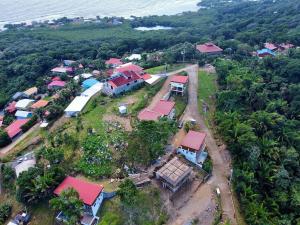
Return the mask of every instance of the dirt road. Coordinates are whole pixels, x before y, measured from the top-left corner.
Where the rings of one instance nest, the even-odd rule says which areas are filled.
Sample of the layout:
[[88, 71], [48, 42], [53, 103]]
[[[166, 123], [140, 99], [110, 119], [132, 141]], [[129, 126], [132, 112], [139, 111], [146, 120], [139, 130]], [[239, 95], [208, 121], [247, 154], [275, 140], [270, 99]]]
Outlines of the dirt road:
[[[237, 224], [235, 217], [235, 210], [230, 189], [228, 182], [228, 178], [231, 172], [230, 164], [230, 160], [225, 160], [225, 154], [229, 155], [225, 150], [221, 151], [216, 142], [212, 134], [212, 133], [206, 125], [202, 117], [199, 112], [198, 101], [198, 66], [186, 68], [186, 70], [189, 74], [189, 96], [188, 105], [185, 112], [183, 120], [195, 119], [200, 126], [201, 130], [207, 133], [206, 142], [207, 148], [213, 164], [213, 170], [212, 175], [210, 179], [207, 183], [213, 191], [217, 187], [219, 187], [221, 192], [221, 201], [223, 213], [224, 218], [228, 218], [231, 222], [231, 224]], [[199, 199], [198, 203], [199, 205], [204, 204], [203, 199]]]
[[[182, 225], [190, 223], [194, 219], [199, 219], [201, 225], [208, 225], [212, 223], [215, 204], [213, 198], [215, 188], [219, 186], [221, 193], [221, 201], [223, 212], [223, 218], [230, 219], [232, 225], [236, 225], [235, 211], [229, 184], [228, 183], [228, 178], [230, 174], [230, 160], [225, 160], [226, 151], [220, 151], [220, 149], [217, 145], [215, 140], [210, 130], [209, 130], [199, 112], [198, 103], [198, 73], [199, 69], [197, 65], [193, 65], [182, 69], [188, 72], [189, 76], [189, 98], [187, 107], [183, 116], [184, 121], [185, 120], [195, 119], [200, 126], [201, 130], [207, 133], [206, 144], [209, 153], [213, 163], [213, 170], [212, 175], [208, 182], [200, 186], [190, 197], [188, 201], [186, 201], [182, 207], [176, 207], [172, 209], [173, 213], [168, 223], [170, 225]], [[154, 107], [153, 106], [168, 93], [171, 76], [179, 72], [177, 71], [170, 74], [167, 80], [162, 88], [153, 99], [148, 108]], [[173, 140], [173, 147], [177, 147], [185, 135], [185, 134], [182, 128], [175, 136]]]

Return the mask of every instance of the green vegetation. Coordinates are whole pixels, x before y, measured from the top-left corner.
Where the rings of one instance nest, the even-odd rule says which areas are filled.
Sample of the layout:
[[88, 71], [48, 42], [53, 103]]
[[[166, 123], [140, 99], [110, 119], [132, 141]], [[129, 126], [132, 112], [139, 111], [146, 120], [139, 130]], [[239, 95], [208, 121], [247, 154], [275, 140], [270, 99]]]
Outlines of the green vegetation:
[[1, 225], [5, 223], [6, 220], [10, 217], [12, 209], [12, 206], [8, 204], [4, 204], [6, 203], [2, 204], [1, 202], [0, 207], [0, 223]]
[[213, 74], [202, 71], [200, 71], [199, 74], [198, 80], [199, 84], [198, 89], [198, 102], [199, 112], [203, 115], [206, 120], [207, 125], [211, 125], [212, 123], [213, 118], [215, 110], [215, 95], [217, 91], [217, 87], [216, 81], [217, 77], [216, 74]]
[[299, 183], [299, 152], [300, 140], [299, 131], [300, 127], [299, 118], [300, 112], [299, 101], [300, 97], [299, 88], [300, 75], [299, 71], [300, 59], [299, 49], [287, 56], [282, 56], [274, 58], [266, 58], [262, 60], [244, 60], [240, 62], [219, 59], [216, 65], [220, 90], [217, 96], [217, 105], [216, 120], [219, 132], [228, 145], [234, 160], [234, 185], [248, 224], [298, 224], [300, 212], [297, 207], [300, 192]]
[[70, 188], [71, 189], [63, 190], [59, 197], [54, 198], [50, 200], [50, 204], [51, 208], [57, 212], [63, 212], [68, 221], [62, 221], [66, 224], [80, 224], [80, 219], [83, 213], [83, 208], [84, 204], [83, 204], [82, 200], [79, 199], [79, 194], [74, 189]]
[[187, 95], [186, 93], [184, 96], [175, 95], [174, 98], [175, 104], [176, 102], [175, 106], [176, 114], [176, 118], [179, 119], [183, 113], [186, 107], [188, 102]]
[[0, 148], [6, 146], [11, 143], [11, 140], [6, 131], [0, 128]]
[[183, 64], [170, 64], [172, 65], [165, 64], [167, 65], [163, 65], [155, 67], [145, 70], [146, 73], [153, 74], [161, 74], [167, 72], [167, 73], [170, 72], [178, 70], [183, 68], [186, 66]]

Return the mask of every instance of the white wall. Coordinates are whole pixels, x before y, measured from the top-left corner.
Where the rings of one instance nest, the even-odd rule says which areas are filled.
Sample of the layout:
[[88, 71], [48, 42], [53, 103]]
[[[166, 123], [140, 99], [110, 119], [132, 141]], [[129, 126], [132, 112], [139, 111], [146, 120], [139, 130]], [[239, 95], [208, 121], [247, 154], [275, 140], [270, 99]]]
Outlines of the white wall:
[[104, 195], [102, 191], [101, 194], [100, 194], [95, 202], [91, 207], [92, 207], [92, 211], [94, 216], [96, 215], [99, 209], [100, 208], [104, 198]]

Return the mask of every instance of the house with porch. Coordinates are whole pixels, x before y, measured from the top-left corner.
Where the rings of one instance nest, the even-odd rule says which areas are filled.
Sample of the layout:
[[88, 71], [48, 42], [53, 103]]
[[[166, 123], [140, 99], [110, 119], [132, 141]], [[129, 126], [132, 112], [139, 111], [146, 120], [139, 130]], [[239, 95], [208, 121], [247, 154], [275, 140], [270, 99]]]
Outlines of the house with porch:
[[174, 76], [173, 76], [170, 82], [170, 86], [171, 90], [172, 93], [179, 94], [183, 96], [185, 93], [187, 89], [188, 85], [188, 76], [176, 75]]
[[104, 83], [103, 90], [104, 93], [110, 96], [113, 96], [121, 94], [129, 91], [140, 86], [144, 81], [140, 75], [137, 72], [133, 71], [122, 71], [124, 72], [119, 72], [112, 75], [110, 79], [106, 82]]
[[209, 42], [207, 43], [201, 44], [196, 46], [196, 49], [201, 53], [209, 55], [218, 55], [222, 53], [223, 51], [223, 49], [213, 43]]
[[175, 192], [181, 188], [189, 179], [190, 176], [192, 172], [192, 168], [187, 165], [183, 162], [177, 157], [175, 157], [167, 163], [156, 172], [156, 178], [160, 181], [161, 181], [163, 188], [167, 188], [173, 192]]
[[[96, 216], [103, 202], [104, 198], [103, 186], [98, 184], [93, 183], [80, 179], [69, 176], [54, 190], [54, 194], [58, 196], [65, 190], [72, 188], [76, 190], [79, 194], [79, 198], [83, 201], [84, 205], [84, 213], [81, 219], [81, 225], [93, 225], [98, 223], [99, 217]], [[56, 218], [59, 221], [63, 221], [69, 219], [64, 216], [63, 212], [60, 212]]]
[[177, 153], [182, 155], [189, 161], [201, 167], [205, 160], [207, 156], [207, 152], [205, 150], [206, 146], [205, 143], [206, 133], [202, 132], [199, 132], [190, 130], [181, 143], [177, 150]]

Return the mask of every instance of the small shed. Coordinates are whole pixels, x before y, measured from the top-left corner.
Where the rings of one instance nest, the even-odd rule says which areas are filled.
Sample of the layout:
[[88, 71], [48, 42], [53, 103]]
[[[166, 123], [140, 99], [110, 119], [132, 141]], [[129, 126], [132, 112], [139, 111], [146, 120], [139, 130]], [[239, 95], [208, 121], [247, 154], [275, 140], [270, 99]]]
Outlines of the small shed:
[[123, 115], [127, 113], [127, 107], [123, 105], [121, 106], [119, 106], [119, 112], [122, 116]]
[[24, 119], [31, 118], [32, 116], [32, 112], [19, 110], [15, 113], [15, 117], [19, 120], [20, 119]]

